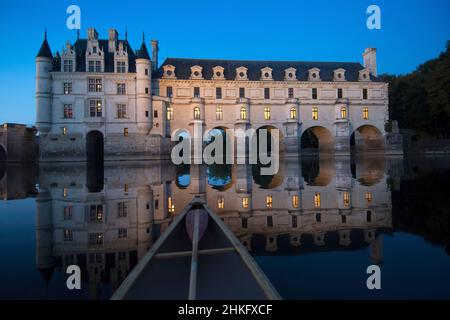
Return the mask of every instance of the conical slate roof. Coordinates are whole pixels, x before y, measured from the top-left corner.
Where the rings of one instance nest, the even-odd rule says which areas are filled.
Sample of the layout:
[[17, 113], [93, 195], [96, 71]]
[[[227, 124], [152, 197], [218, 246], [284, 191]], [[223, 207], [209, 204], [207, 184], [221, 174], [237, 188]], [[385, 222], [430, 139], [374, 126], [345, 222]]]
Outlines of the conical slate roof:
[[45, 37], [43, 42], [37, 55], [37, 57], [44, 57], [52, 59], [53, 57], [50, 47], [47, 41], [47, 38]]
[[143, 41], [141, 47], [138, 52], [137, 55], [137, 59], [143, 59], [150, 60], [150, 58], [145, 41]]

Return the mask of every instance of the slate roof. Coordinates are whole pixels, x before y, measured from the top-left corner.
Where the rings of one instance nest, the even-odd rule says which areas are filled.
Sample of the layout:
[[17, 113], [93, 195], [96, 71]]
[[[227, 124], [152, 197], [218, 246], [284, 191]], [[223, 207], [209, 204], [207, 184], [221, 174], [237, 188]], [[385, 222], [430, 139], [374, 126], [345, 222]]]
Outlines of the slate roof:
[[150, 57], [148, 52], [147, 47], [144, 41], [143, 40], [141, 47], [137, 52], [137, 58], [140, 59], [145, 59], [150, 60]]
[[43, 42], [37, 55], [37, 57], [44, 57], [52, 59], [53, 57], [50, 47], [46, 38], [45, 38]]
[[[273, 80], [278, 81], [284, 81], [285, 75], [285, 70], [291, 67], [296, 68], [296, 76], [298, 81], [308, 81], [308, 70], [314, 68], [320, 68], [320, 77], [322, 81], [333, 81], [334, 77], [334, 70], [341, 68], [346, 69], [345, 76], [347, 81], [358, 81], [359, 75], [359, 71], [365, 68], [360, 63], [346, 62], [312, 62], [290, 61], [267, 61], [245, 60], [223, 60], [207, 59], [167, 58], [154, 74], [153, 78], [162, 78], [163, 72], [163, 66], [172, 64], [175, 68], [175, 74], [178, 79], [190, 79], [191, 73], [191, 67], [197, 65], [202, 67], [203, 79], [210, 80], [213, 76], [213, 67], [220, 66], [224, 68], [224, 76], [226, 80], [235, 80], [236, 76], [236, 69], [242, 66], [247, 68], [247, 75], [249, 80], [258, 82], [261, 78], [261, 69], [268, 67], [273, 69], [272, 74]], [[378, 78], [371, 76], [371, 81], [380, 81]]]

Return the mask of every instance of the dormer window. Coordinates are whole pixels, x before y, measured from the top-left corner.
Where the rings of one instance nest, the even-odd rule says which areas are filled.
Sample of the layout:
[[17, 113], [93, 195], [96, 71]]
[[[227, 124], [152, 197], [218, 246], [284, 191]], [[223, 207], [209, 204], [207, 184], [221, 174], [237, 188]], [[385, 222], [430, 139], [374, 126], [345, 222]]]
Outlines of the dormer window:
[[359, 81], [371, 81], [370, 78], [370, 73], [369, 69], [365, 68], [365, 69], [359, 71]]
[[248, 80], [247, 72], [248, 70], [247, 68], [242, 66], [236, 69], [236, 80]]
[[200, 66], [194, 66], [192, 67], [191, 68], [191, 79], [203, 79], [202, 70], [203, 68]]
[[345, 81], [345, 69], [340, 68], [336, 70], [334, 72], [334, 81]]
[[175, 73], [175, 67], [171, 65], [164, 65], [163, 68], [163, 78], [176, 78]]
[[[128, 71], [128, 53], [122, 42], [120, 42], [118, 46], [118, 49], [114, 51], [115, 71], [117, 73], [127, 73]], [[146, 72], [145, 75], [148, 75], [148, 72], [146, 68]]]
[[268, 67], [261, 69], [261, 80], [272, 80], [272, 69]]
[[73, 60], [71, 59], [64, 59], [63, 62], [63, 72], [73, 72]]
[[217, 66], [213, 68], [213, 79], [217, 79], [222, 80], [224, 79], [224, 68], [220, 66]]
[[74, 72], [76, 68], [75, 67], [76, 64], [75, 53], [69, 41], [68, 43], [67, 41], [66, 45], [63, 50], [62, 55], [61, 71], [64, 72]]
[[316, 68], [313, 68], [309, 70], [309, 81], [320, 81], [320, 69]]
[[294, 68], [289, 68], [285, 70], [285, 80], [290, 81], [296, 80], [296, 69]]

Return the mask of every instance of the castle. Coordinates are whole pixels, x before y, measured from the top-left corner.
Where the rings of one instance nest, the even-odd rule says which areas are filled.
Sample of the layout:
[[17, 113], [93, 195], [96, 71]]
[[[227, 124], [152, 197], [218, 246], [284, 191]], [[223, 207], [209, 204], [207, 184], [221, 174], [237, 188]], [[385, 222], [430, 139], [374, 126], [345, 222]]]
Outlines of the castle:
[[280, 148], [283, 152], [303, 153], [312, 148], [322, 153], [348, 155], [352, 152], [402, 153], [401, 139], [390, 130], [388, 111], [388, 85], [377, 77], [376, 49], [370, 48], [363, 51], [364, 63], [264, 61], [216, 60], [169, 58], [158, 66], [158, 41], [151, 40], [151, 57], [144, 39], [139, 50], [133, 50], [126, 37], [120, 40], [116, 29], [109, 29], [108, 39], [100, 39], [97, 31], [89, 27], [86, 40], [78, 38], [74, 44], [67, 42], [61, 53], [52, 54], [46, 35], [36, 58], [36, 103], [37, 111], [36, 126], [39, 131], [40, 161], [84, 161], [88, 159], [123, 160], [142, 160], [169, 156], [173, 140], [188, 135], [192, 137], [194, 126], [200, 126], [203, 134], [213, 129], [278, 129], [281, 137]]

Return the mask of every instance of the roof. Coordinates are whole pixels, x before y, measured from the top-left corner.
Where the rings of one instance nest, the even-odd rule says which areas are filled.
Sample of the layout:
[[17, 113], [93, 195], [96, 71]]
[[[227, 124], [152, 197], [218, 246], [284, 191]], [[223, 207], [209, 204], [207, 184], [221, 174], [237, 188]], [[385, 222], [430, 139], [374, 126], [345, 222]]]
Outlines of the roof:
[[52, 59], [53, 57], [50, 47], [46, 38], [45, 38], [43, 42], [37, 55], [37, 57], [44, 57]]
[[[202, 67], [203, 78], [209, 80], [213, 78], [213, 67], [220, 66], [224, 68], [224, 76], [226, 80], [235, 80], [236, 76], [236, 69], [243, 66], [247, 68], [247, 76], [250, 81], [259, 81], [261, 78], [261, 69], [268, 67], [272, 69], [272, 76], [275, 81], [285, 81], [285, 70], [292, 67], [296, 69], [296, 78], [300, 81], [308, 81], [308, 70], [315, 68], [320, 69], [320, 77], [322, 81], [333, 81], [334, 77], [334, 70], [341, 68], [346, 69], [345, 77], [347, 81], [358, 81], [359, 77], [359, 71], [365, 68], [360, 63], [350, 62], [313, 62], [291, 61], [268, 61], [246, 60], [228, 60], [206, 59], [176, 58], [167, 58], [155, 73], [153, 78], [162, 78], [163, 72], [163, 66], [172, 64], [175, 68], [175, 74], [178, 79], [186, 80], [191, 78], [191, 67], [197, 65]], [[371, 81], [380, 81], [378, 78], [371, 76]]]
[[150, 60], [150, 57], [145, 43], [143, 40], [141, 47], [137, 52], [137, 58], [140, 59], [145, 59]]

